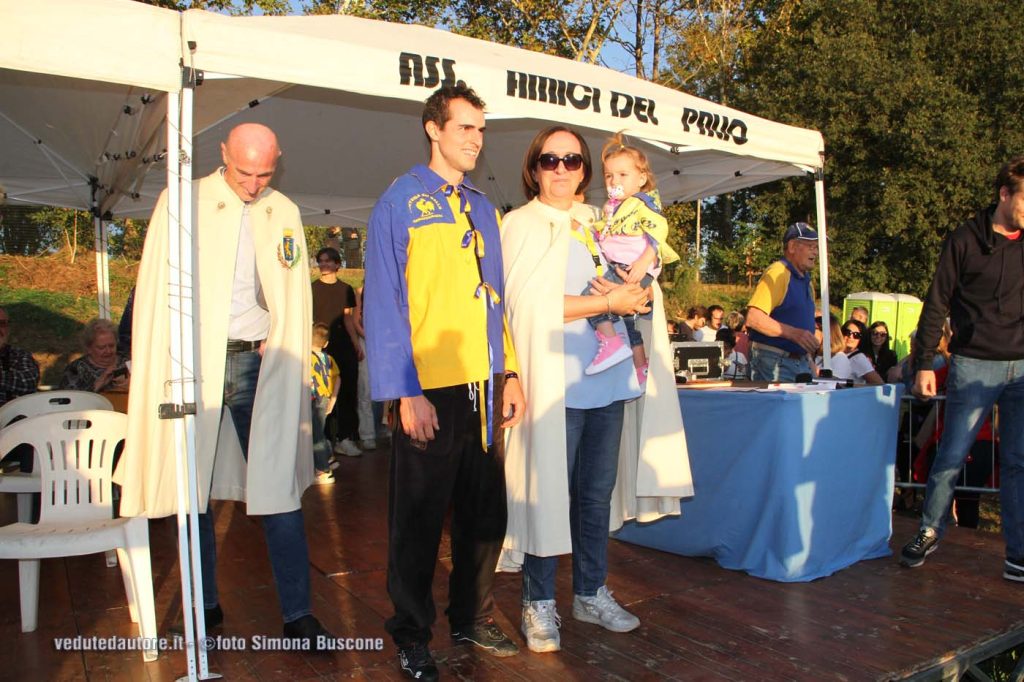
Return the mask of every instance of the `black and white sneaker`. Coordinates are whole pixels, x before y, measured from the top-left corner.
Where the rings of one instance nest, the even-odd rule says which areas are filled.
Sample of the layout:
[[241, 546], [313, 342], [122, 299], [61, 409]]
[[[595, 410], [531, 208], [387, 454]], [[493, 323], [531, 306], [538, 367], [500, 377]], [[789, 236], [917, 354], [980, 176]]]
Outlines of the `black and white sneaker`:
[[427, 682], [433, 682], [439, 679], [438, 669], [427, 645], [418, 643], [399, 648], [399, 660], [402, 670], [412, 679]]
[[453, 629], [451, 633], [451, 637], [455, 643], [470, 643], [482, 649], [489, 654], [498, 657], [506, 657], [514, 655], [519, 652], [518, 646], [509, 638], [493, 620], [489, 619], [487, 621]]
[[1006, 558], [1004, 565], [1004, 570], [1003, 577], [1008, 580], [1019, 582], [1024, 582], [1024, 558]]
[[921, 528], [916, 536], [902, 548], [899, 564], [905, 567], [912, 568], [920, 566], [925, 562], [925, 558], [937, 549], [939, 540], [937, 531], [932, 528]]

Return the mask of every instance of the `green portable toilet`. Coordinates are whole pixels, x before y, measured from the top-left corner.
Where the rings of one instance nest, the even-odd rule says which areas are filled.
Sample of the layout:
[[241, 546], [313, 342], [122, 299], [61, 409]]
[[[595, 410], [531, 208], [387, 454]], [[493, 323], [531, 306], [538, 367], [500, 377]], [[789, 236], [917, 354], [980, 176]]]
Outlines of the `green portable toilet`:
[[868, 312], [869, 324], [880, 320], [886, 323], [891, 330], [895, 327], [897, 319], [897, 301], [895, 295], [879, 292], [859, 292], [851, 294], [844, 299], [842, 324], [851, 317], [852, 310], [858, 306], [866, 308]]
[[909, 354], [910, 350], [909, 338], [911, 333], [916, 329], [923, 306], [923, 302], [915, 296], [904, 294], [896, 294], [897, 304], [897, 319], [895, 329], [890, 329], [893, 342], [891, 346], [900, 359]]

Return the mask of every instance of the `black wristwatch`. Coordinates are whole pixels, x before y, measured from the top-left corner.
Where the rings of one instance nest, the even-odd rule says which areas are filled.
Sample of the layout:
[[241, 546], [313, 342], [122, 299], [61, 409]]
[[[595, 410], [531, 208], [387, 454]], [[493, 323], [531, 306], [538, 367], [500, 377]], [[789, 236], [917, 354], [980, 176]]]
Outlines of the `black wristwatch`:
[[518, 373], [513, 371], [507, 371], [505, 374], [505, 380], [516, 378], [517, 380], [519, 377]]

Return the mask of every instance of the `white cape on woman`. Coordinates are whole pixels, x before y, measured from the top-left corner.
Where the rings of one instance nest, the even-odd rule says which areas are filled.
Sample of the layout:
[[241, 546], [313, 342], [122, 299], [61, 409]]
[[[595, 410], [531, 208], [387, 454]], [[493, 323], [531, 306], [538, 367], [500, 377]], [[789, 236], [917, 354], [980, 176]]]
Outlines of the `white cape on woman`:
[[[571, 225], [570, 212], [557, 210], [535, 200], [503, 217], [502, 244], [505, 275], [505, 308], [521, 369], [520, 373], [528, 407], [523, 423], [509, 430], [505, 464], [509, 522], [499, 570], [519, 570], [525, 553], [546, 557], [572, 552], [569, 525], [569, 498], [566, 459], [564, 340], [563, 305]], [[610, 530], [617, 530], [627, 519], [650, 521], [665, 515], [680, 513], [680, 499], [694, 494], [679, 402], [677, 398], [661, 290], [654, 284], [653, 321], [639, 320], [650, 364], [645, 396], [626, 404], [617, 480], [611, 506]], [[574, 210], [591, 210], [576, 203]]]

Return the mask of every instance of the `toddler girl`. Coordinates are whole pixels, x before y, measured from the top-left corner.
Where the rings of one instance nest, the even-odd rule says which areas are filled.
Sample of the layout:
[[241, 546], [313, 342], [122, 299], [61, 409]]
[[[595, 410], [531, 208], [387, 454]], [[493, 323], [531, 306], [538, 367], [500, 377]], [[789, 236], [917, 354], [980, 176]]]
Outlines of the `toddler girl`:
[[[595, 224], [599, 246], [609, 266], [604, 278], [619, 283], [635, 283], [646, 288], [660, 273], [662, 265], [680, 259], [667, 243], [668, 224], [661, 212], [661, 205], [648, 159], [640, 148], [624, 144], [622, 134], [618, 133], [606, 144], [602, 152], [605, 183], [609, 198], [604, 207], [604, 219]], [[645, 385], [648, 365], [641, 334], [636, 330], [635, 315], [623, 318], [628, 333], [630, 350], [614, 331], [613, 324], [618, 318], [612, 314], [601, 314], [587, 319], [595, 330], [600, 345], [597, 355], [584, 372], [589, 375], [601, 372], [631, 357], [641, 386]], [[624, 278], [616, 274], [616, 268], [624, 272]]]

